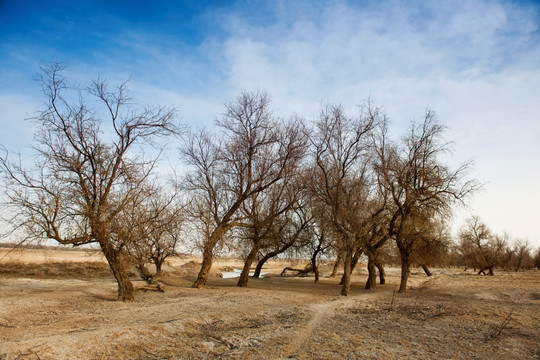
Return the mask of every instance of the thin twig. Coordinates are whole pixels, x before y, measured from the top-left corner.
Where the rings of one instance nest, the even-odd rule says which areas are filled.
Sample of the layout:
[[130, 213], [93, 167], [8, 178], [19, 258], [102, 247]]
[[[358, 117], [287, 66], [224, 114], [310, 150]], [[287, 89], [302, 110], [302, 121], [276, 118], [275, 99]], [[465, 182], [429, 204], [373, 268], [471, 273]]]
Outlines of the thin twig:
[[487, 340], [498, 338], [501, 334], [503, 330], [508, 328], [509, 323], [510, 323], [514, 308], [512, 307], [507, 315], [500, 324], [495, 327], [491, 333], [487, 335], [484, 339], [484, 341], [489, 341]]
[[392, 311], [394, 306], [394, 300], [396, 292], [397, 285], [395, 285], [393, 291], [390, 305], [388, 309], [390, 311]]

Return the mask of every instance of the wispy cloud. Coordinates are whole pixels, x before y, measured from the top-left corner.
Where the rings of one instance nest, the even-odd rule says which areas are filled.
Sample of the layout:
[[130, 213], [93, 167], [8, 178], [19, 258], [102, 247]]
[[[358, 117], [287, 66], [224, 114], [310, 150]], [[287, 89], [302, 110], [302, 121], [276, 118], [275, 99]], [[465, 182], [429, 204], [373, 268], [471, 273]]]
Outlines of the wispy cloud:
[[[540, 167], [536, 158], [540, 151], [540, 106], [540, 8], [536, 3], [485, 0], [427, 1], [281, 1], [237, 2], [227, 7], [199, 9], [190, 24], [195, 35], [188, 37], [188, 30], [170, 25], [178, 11], [171, 8], [162, 25], [133, 23], [121, 18], [121, 13], [108, 16], [108, 22], [118, 18], [126, 27], [113, 26], [115, 33], [100, 33], [100, 28], [94, 29], [94, 39], [105, 37], [87, 57], [62, 49], [45, 51], [40, 47], [6, 42], [2, 48], [15, 54], [1, 74], [17, 73], [12, 79], [20, 78], [24, 67], [41, 58], [35, 53], [60, 54], [81, 78], [87, 73], [118, 79], [133, 76], [131, 87], [135, 97], [143, 102], [178, 106], [185, 122], [208, 125], [222, 110], [222, 104], [242, 89], [265, 89], [272, 95], [276, 109], [283, 115], [298, 113], [311, 120], [322, 102], [341, 102], [353, 113], [356, 106], [368, 97], [386, 109], [396, 133], [400, 133], [412, 119], [421, 117], [426, 107], [432, 107], [450, 128], [448, 137], [455, 141], [456, 152], [452, 162], [475, 158], [477, 178], [486, 183], [486, 195], [479, 195], [473, 202], [474, 209], [497, 231], [507, 230], [514, 235], [529, 236], [540, 244], [533, 221], [529, 218], [512, 216], [515, 207], [525, 214], [538, 213], [532, 204], [540, 202], [540, 192], [535, 184], [540, 181]], [[18, 102], [30, 107], [35, 103], [18, 90], [19, 98], [2, 100], [7, 107]], [[21, 65], [14, 65], [16, 53], [26, 60]], [[10, 120], [21, 116], [17, 111], [9, 110]], [[16, 83], [3, 88], [16, 89]], [[7, 122], [5, 113], [0, 120]]]

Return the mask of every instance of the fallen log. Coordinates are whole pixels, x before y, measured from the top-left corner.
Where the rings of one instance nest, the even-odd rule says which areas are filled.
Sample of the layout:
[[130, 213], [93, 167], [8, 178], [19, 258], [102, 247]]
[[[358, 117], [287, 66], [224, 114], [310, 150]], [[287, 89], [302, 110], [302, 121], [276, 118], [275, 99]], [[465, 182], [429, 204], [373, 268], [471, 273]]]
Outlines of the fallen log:
[[313, 272], [313, 267], [309, 263], [305, 268], [301, 269], [297, 269], [290, 267], [285, 267], [281, 273], [280, 276], [283, 277], [287, 270], [288, 271], [294, 271], [298, 273], [294, 275], [295, 277], [300, 276], [305, 276], [310, 273]]

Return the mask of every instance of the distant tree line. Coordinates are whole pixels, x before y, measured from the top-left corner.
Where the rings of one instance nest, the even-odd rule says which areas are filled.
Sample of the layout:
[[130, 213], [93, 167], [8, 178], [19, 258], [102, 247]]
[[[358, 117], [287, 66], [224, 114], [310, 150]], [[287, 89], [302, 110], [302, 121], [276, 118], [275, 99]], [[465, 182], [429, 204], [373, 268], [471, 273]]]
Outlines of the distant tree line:
[[451, 265], [463, 266], [465, 269], [472, 268], [476, 270], [481, 274], [493, 276], [495, 268], [518, 271], [526, 269], [531, 269], [535, 267], [540, 269], [540, 248], [534, 252], [529, 243], [521, 239], [517, 239], [511, 241], [509, 235], [505, 234], [502, 235], [493, 233], [486, 224], [481, 221], [479, 217], [473, 216], [466, 221], [458, 236], [458, 240], [450, 253]]
[[[476, 218], [471, 219], [460, 233], [458, 245], [453, 244], [447, 226], [453, 204], [465, 202], [480, 186], [468, 177], [470, 161], [451, 169], [444, 161], [444, 155], [450, 151], [450, 145], [443, 137], [445, 129], [432, 110], [427, 110], [421, 122], [414, 122], [398, 141], [390, 137], [388, 120], [382, 109], [369, 102], [362, 104], [355, 115], [349, 115], [341, 105], [324, 105], [315, 120], [309, 123], [297, 115], [282, 119], [273, 112], [269, 95], [262, 91], [243, 91], [225, 106], [225, 110], [212, 129], [189, 131], [175, 122], [175, 110], [161, 107], [137, 107], [127, 93], [126, 84], [113, 88], [99, 78], [86, 89], [74, 89], [62, 75], [63, 67], [57, 64], [44, 69], [41, 79], [47, 106], [32, 119], [36, 125], [34, 163], [4, 153], [0, 158], [0, 166], [5, 182], [5, 219], [24, 236], [21, 241], [49, 238], [65, 245], [97, 244], [107, 260], [118, 285], [118, 300], [133, 301], [133, 286], [126, 272], [127, 264], [134, 263], [145, 281], [155, 283], [167, 258], [174, 254], [179, 245], [192, 244], [202, 252], [202, 264], [193, 287], [204, 288], [207, 284], [213, 260], [223, 249], [241, 256], [245, 263], [237, 286], [247, 286], [250, 271], [255, 264], [255, 277], [259, 276], [266, 261], [285, 253], [294, 253], [310, 260], [309, 270], [319, 279], [318, 263], [321, 257], [335, 260], [334, 275], [340, 266], [343, 270], [341, 295], [349, 294], [351, 274], [360, 259], [366, 260], [369, 273], [365, 288], [374, 288], [378, 277], [384, 284], [384, 264], [397, 260], [401, 267], [400, 292], [405, 292], [411, 267], [421, 265], [429, 276], [429, 267], [443, 263], [471, 267], [491, 275], [495, 267], [527, 268], [534, 259], [527, 243], [515, 243], [511, 249], [506, 239], [493, 234]], [[178, 144], [185, 176], [167, 181], [155, 170], [163, 148], [161, 137]]]

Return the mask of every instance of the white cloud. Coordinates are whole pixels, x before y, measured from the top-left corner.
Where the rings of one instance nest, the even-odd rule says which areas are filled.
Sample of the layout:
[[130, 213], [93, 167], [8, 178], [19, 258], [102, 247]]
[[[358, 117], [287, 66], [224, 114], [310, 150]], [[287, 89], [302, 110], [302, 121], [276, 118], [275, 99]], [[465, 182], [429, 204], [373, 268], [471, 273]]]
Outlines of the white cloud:
[[[260, 89], [268, 91], [274, 100], [274, 105], [281, 115], [296, 113], [310, 119], [317, 113], [321, 102], [342, 103], [350, 111], [368, 97], [385, 108], [398, 134], [403, 132], [412, 118], [419, 119], [427, 106], [433, 108], [449, 127], [448, 137], [455, 142], [455, 156], [449, 161], [458, 162], [472, 158], [477, 162], [474, 176], [487, 183], [485, 194], [480, 194], [472, 201], [473, 211], [497, 231], [507, 230], [512, 235], [527, 237], [540, 247], [540, 237], [536, 234], [535, 203], [539, 203], [540, 164], [536, 158], [540, 153], [540, 105], [540, 42], [538, 38], [538, 8], [504, 1], [460, 1], [417, 2], [401, 1], [351, 3], [340, 2], [279, 1], [265, 4], [265, 17], [252, 16], [249, 6], [222, 13], [208, 14], [205, 18], [219, 23], [224, 33], [211, 33], [197, 46], [189, 46], [169, 33], [159, 38], [159, 29], [152, 33], [130, 31], [121, 34], [111, 52], [103, 51], [100, 63], [76, 65], [77, 76], [85, 71], [124, 79], [132, 73], [133, 77], [130, 87], [136, 99], [145, 103], [177, 106], [184, 122], [209, 126], [223, 110], [223, 103], [243, 89]], [[5, 110], [0, 119], [4, 125], [7, 119], [21, 119], [40, 106], [24, 96], [0, 96], [0, 105]], [[3, 132], [2, 142], [12, 140], [17, 132], [31, 133], [30, 128], [9, 122], [11, 127]]]
[[[422, 9], [399, 2], [379, 8], [357, 9], [340, 3], [328, 7], [316, 16], [312, 14], [295, 19], [295, 13], [287, 14], [282, 23], [265, 27], [235, 19], [230, 31], [231, 35], [224, 45], [224, 55], [229, 67], [227, 81], [231, 89], [260, 88], [268, 90], [274, 97], [276, 105], [286, 113], [296, 111], [309, 117], [316, 112], [321, 101], [342, 102], [352, 113], [353, 107], [369, 96], [379, 105], [384, 106], [400, 133], [412, 119], [422, 117], [425, 107], [432, 107], [449, 127], [449, 138], [456, 141], [454, 163], [473, 158], [477, 165], [473, 175], [486, 183], [486, 195], [479, 194], [472, 202], [473, 212], [479, 214], [497, 231], [505, 230], [516, 236], [527, 237], [540, 246], [533, 215], [538, 212], [534, 204], [540, 202], [540, 194], [536, 184], [540, 183], [540, 166], [536, 158], [540, 152], [540, 108], [537, 100], [540, 94], [540, 45], [531, 40], [538, 25], [525, 10], [506, 3], [460, 1], [437, 3]], [[378, 11], [388, 16], [371, 16]]]

